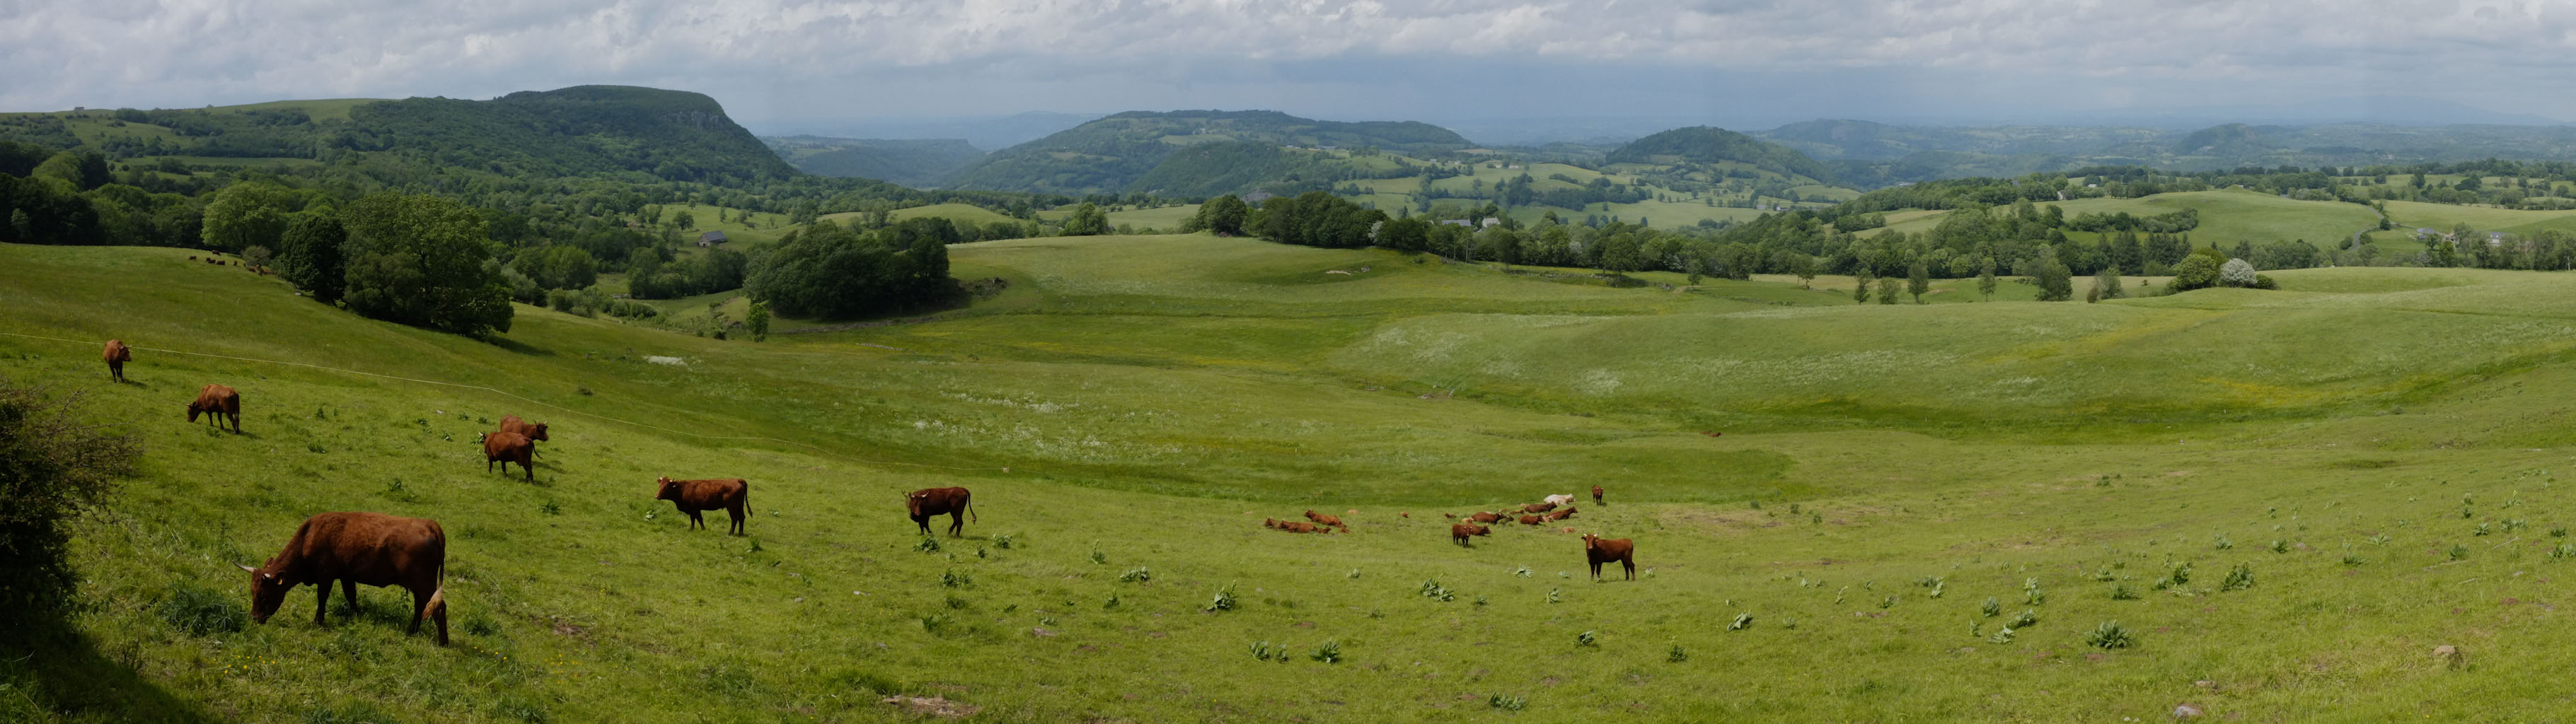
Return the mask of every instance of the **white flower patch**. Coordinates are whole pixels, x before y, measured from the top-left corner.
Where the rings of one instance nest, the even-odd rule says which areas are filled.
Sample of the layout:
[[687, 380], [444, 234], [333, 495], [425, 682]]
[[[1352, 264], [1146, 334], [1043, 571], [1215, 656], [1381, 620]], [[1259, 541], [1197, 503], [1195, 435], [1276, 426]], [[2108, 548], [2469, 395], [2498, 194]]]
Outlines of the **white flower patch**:
[[683, 367], [687, 366], [687, 362], [681, 357], [667, 356], [656, 356], [648, 355], [643, 358], [649, 363], [672, 366], [679, 366]]
[[1615, 393], [1622, 384], [1620, 377], [1615, 373], [1605, 368], [1595, 368], [1585, 372], [1575, 385], [1579, 392], [1594, 396], [1607, 396]]

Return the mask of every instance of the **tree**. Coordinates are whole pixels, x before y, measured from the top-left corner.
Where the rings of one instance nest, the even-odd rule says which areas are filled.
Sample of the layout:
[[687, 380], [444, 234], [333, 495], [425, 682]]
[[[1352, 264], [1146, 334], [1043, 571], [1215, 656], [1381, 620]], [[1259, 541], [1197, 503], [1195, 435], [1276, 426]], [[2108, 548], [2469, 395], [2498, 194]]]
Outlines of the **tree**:
[[301, 200], [293, 190], [268, 182], [241, 182], [226, 187], [212, 195], [205, 208], [201, 231], [202, 242], [207, 248], [233, 253], [255, 245], [281, 248], [280, 238], [291, 222], [289, 214], [302, 207]]
[[368, 317], [470, 336], [507, 331], [511, 322], [510, 287], [491, 258], [485, 222], [474, 210], [453, 199], [423, 194], [376, 193], [351, 204], [341, 215], [348, 237], [344, 246], [347, 260], [345, 300], [350, 309]]
[[1907, 285], [1908, 291], [1917, 304], [1923, 304], [1922, 298], [1930, 289], [1930, 281], [1928, 267], [1924, 260], [1917, 258], [1909, 267], [1909, 276]]
[[342, 248], [347, 236], [336, 214], [300, 215], [281, 237], [277, 263], [280, 276], [304, 291], [317, 301], [332, 303], [340, 300], [345, 286], [345, 266]]
[[87, 420], [79, 394], [53, 399], [40, 390], [0, 383], [0, 498], [10, 502], [0, 508], [0, 623], [0, 630], [24, 631], [27, 621], [61, 612], [77, 581], [68, 553], [70, 519], [86, 506], [103, 502], [119, 477], [129, 474], [141, 448], [130, 434], [113, 432]]
[[1202, 205], [1194, 217], [1205, 230], [1222, 235], [1240, 235], [1244, 233], [1244, 228], [1249, 212], [1249, 206], [1239, 197], [1229, 194], [1211, 199]]
[[1815, 257], [1802, 253], [1793, 253], [1787, 256], [1788, 266], [1788, 271], [1799, 279], [1802, 288], [1812, 288], [1812, 282], [1818, 274], [1818, 264]]
[[2041, 246], [2039, 255], [2034, 262], [2032, 277], [2039, 290], [2038, 301], [2066, 301], [2072, 299], [2071, 273], [2065, 265], [2059, 261], [2053, 247]]
[[749, 306], [746, 316], [745, 323], [755, 342], [765, 341], [770, 326], [771, 316], [768, 306], [765, 302], [754, 301]]
[[1998, 286], [1998, 280], [1996, 274], [1996, 261], [1991, 257], [1984, 257], [1982, 261], [1978, 278], [1977, 287], [1981, 295], [1986, 301], [1990, 301]]
[[675, 212], [671, 217], [673, 229], [691, 229], [695, 227], [695, 220], [690, 211], [684, 209]]
[[2117, 299], [2126, 297], [2120, 274], [2120, 270], [2116, 267], [2106, 267], [2097, 274], [2093, 284], [2096, 294], [2102, 299]]
[[1867, 271], [1863, 269], [1855, 278], [1855, 288], [1853, 294], [1853, 298], [1856, 303], [1866, 303], [1869, 299], [1872, 280]]
[[2191, 254], [2175, 265], [2172, 270], [2173, 276], [2167, 287], [2171, 290], [2177, 292], [2206, 288], [2215, 285], [2218, 279], [2219, 265], [2210, 261], [2206, 255]]
[[1094, 203], [1086, 202], [1075, 209], [1069, 218], [1064, 222], [1062, 234], [1068, 236], [1078, 236], [1101, 235], [1109, 232], [1109, 226], [1104, 213]]
[[1894, 277], [1879, 278], [1877, 292], [1879, 304], [1895, 304], [1903, 282]]

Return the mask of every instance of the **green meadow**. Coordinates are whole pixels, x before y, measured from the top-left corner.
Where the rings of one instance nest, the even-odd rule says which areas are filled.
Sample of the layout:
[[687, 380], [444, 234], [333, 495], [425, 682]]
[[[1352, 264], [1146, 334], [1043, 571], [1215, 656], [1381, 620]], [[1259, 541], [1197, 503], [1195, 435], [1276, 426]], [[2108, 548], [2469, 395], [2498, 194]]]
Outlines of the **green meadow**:
[[[2554, 476], [2576, 469], [2566, 404], [2576, 390], [2576, 280], [2552, 273], [2374, 267], [2276, 271], [2281, 291], [2218, 289], [2094, 304], [2033, 302], [2018, 282], [1982, 303], [1968, 281], [1945, 282], [1922, 304], [1852, 304], [1848, 279], [1609, 283], [1582, 272], [1461, 264], [1379, 250], [1323, 250], [1201, 235], [1029, 238], [952, 246], [955, 276], [1009, 280], [1000, 295], [903, 323], [725, 342], [522, 306], [508, 333], [480, 341], [368, 321], [296, 296], [281, 280], [188, 261], [184, 249], [0, 246], [0, 379], [82, 397], [89, 414], [143, 442], [140, 472], [76, 525], [81, 591], [65, 636], [0, 667], [0, 721], [795, 722], [923, 721], [885, 696], [938, 698], [985, 721], [2147, 721], [2189, 703], [2221, 721], [2534, 720], [2564, 710], [2571, 501]], [[374, 587], [318, 629], [299, 589], [266, 625], [247, 624], [247, 575], [313, 512], [366, 509], [441, 521], [454, 644], [403, 634], [408, 598]], [[749, 536], [695, 530], [650, 493], [655, 476], [750, 480]], [[1444, 518], [1598, 486], [1608, 498], [1553, 526], [1504, 525], [1460, 548]], [[533, 481], [477, 469], [475, 436], [509, 413], [551, 423]], [[901, 511], [904, 491], [954, 484], [976, 492], [965, 537], [924, 539]], [[1569, 528], [1637, 542], [1638, 580], [1593, 582]], [[241, 389], [245, 435], [188, 424], [180, 406], [211, 381]], [[1344, 516], [1350, 533], [1301, 536], [1262, 528], [1311, 510]], [[97, 349], [110, 336], [136, 346], [126, 385], [108, 382]], [[2342, 225], [2322, 213], [2279, 229]]]

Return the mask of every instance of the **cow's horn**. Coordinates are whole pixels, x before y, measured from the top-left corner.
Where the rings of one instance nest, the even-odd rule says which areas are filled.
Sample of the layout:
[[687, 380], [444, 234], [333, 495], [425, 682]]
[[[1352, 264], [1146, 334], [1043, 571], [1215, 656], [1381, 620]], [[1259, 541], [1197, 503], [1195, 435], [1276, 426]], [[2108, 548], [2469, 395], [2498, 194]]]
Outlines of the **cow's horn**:
[[236, 563], [236, 566], [246, 572], [258, 573], [259, 570], [248, 566]]

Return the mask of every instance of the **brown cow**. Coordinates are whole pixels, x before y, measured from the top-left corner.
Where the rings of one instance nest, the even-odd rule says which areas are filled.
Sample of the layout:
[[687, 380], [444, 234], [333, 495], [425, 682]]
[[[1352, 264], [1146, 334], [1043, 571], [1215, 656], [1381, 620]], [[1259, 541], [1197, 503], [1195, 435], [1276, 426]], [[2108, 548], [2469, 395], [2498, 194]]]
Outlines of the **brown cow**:
[[1281, 521], [1274, 518], [1265, 518], [1264, 526], [1265, 528], [1276, 529], [1281, 527]]
[[1550, 522], [1560, 521], [1564, 519], [1573, 516], [1578, 509], [1570, 506], [1565, 509], [1549, 513], [1542, 516], [1542, 520]]
[[545, 423], [530, 423], [515, 415], [508, 415], [501, 419], [499, 425], [499, 431], [520, 434], [533, 441], [549, 441], [548, 428]]
[[1347, 532], [1348, 528], [1339, 517], [1327, 514], [1320, 514], [1308, 509], [1303, 515], [1318, 525], [1338, 527]]
[[971, 492], [963, 487], [919, 489], [906, 496], [909, 517], [919, 525], [921, 535], [928, 536], [932, 533], [927, 521], [932, 517], [943, 514], [950, 515], [952, 522], [948, 529], [953, 538], [962, 536], [962, 527], [970, 516], [974, 515], [971, 509]]
[[1292, 532], [1303, 533], [1329, 532], [1330, 529], [1310, 522], [1284, 521], [1283, 528]]
[[111, 373], [112, 380], [118, 382], [125, 382], [122, 372], [124, 364], [132, 360], [130, 348], [120, 340], [112, 339], [105, 343], [103, 351], [103, 358]]
[[1521, 524], [1534, 526], [1539, 524], [1541, 520], [1540, 516], [1534, 515], [1525, 515], [1520, 515], [1518, 519]]
[[486, 433], [481, 441], [487, 457], [487, 473], [491, 471], [495, 462], [499, 463], [502, 474], [506, 474], [507, 465], [515, 462], [523, 467], [528, 482], [533, 482], [533, 444], [523, 435], [507, 432]]
[[1633, 560], [1633, 539], [1603, 539], [1594, 534], [1583, 535], [1587, 557], [1594, 580], [1599, 580], [1603, 563], [1615, 560], [1622, 564], [1627, 580], [1635, 580], [1635, 566]]
[[187, 406], [189, 422], [195, 422], [201, 414], [206, 415], [209, 423], [219, 428], [223, 426], [222, 420], [229, 418], [233, 432], [240, 434], [240, 397], [235, 389], [219, 384], [208, 384], [202, 388], [199, 396]]
[[1484, 536], [1489, 535], [1491, 529], [1485, 526], [1463, 523], [1452, 525], [1450, 530], [1455, 543], [1463, 547], [1470, 547], [1469, 536]]
[[673, 480], [667, 477], [658, 477], [655, 499], [674, 501], [676, 509], [690, 517], [693, 529], [704, 529], [702, 511], [723, 508], [730, 514], [729, 534], [746, 535], [746, 517], [749, 511], [747, 497], [747, 481], [739, 478], [729, 479]]
[[304, 522], [283, 549], [259, 568], [235, 564], [252, 575], [253, 619], [262, 624], [280, 607], [286, 594], [296, 585], [310, 584], [317, 587], [316, 625], [327, 626], [324, 616], [332, 582], [338, 581], [351, 608], [356, 609], [355, 585], [401, 586], [414, 595], [414, 615], [406, 635], [417, 633], [424, 615], [437, 623], [439, 645], [448, 644], [448, 626], [442, 586], [445, 543], [442, 529], [436, 521], [366, 512], [330, 512], [313, 515]]
[[1535, 503], [1519, 506], [1522, 512], [1534, 514], [1549, 512], [1557, 507], [1555, 503]]
[[1467, 517], [1470, 521], [1478, 523], [1495, 523], [1504, 522], [1505, 519], [1503, 515], [1491, 512], [1479, 512]]
[[1602, 487], [1598, 485], [1594, 485], [1591, 489], [1591, 496], [1594, 501], [1598, 505], [1603, 503], [1603, 495], [1604, 491]]

